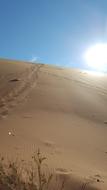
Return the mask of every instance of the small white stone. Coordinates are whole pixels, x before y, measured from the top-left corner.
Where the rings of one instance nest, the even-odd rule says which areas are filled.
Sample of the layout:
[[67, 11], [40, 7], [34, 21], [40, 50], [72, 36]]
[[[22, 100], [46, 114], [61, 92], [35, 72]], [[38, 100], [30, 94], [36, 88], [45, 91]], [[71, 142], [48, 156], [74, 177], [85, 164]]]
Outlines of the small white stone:
[[12, 135], [12, 133], [10, 132], [7, 134]]

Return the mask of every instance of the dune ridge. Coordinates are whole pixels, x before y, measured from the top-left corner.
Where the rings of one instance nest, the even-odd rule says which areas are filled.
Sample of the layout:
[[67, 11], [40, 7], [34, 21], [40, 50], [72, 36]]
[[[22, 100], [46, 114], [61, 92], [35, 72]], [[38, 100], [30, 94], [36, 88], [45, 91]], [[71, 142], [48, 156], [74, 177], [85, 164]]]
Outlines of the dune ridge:
[[0, 154], [12, 159], [18, 156], [22, 159], [29, 160], [33, 152], [39, 147], [44, 154], [49, 158], [48, 161], [49, 166], [54, 168], [58, 174], [67, 178], [68, 182], [66, 189], [75, 188], [75, 189], [85, 180], [90, 182], [85, 189], [96, 189], [107, 190], [107, 75], [101, 76], [95, 76], [81, 70], [62, 68], [44, 64], [38, 64], [1, 59], [0, 62], [0, 134]]

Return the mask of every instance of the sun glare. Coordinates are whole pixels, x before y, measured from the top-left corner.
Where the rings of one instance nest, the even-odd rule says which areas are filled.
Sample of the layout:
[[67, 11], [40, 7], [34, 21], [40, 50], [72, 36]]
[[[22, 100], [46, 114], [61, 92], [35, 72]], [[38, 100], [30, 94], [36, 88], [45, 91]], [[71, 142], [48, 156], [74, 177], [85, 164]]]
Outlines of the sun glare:
[[97, 44], [89, 48], [86, 52], [84, 56], [86, 62], [88, 66], [99, 71], [104, 71], [107, 65], [107, 44]]
[[84, 72], [90, 76], [102, 77], [106, 75], [102, 72], [89, 71], [86, 71]]

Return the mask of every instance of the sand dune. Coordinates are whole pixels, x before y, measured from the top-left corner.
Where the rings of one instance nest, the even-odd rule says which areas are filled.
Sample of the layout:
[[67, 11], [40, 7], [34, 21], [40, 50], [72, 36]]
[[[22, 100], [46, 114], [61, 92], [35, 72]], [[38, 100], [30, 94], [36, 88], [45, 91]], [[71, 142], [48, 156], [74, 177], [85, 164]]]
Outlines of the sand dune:
[[68, 182], [67, 188], [73, 187], [75, 190], [80, 186], [82, 181], [88, 182], [86, 189], [97, 189], [107, 190], [107, 75], [101, 76], [95, 76], [88, 73], [87, 72], [74, 69], [65, 69], [48, 65], [40, 64], [36, 64], [7, 60], [0, 60], [0, 153], [10, 158], [18, 156], [25, 159], [29, 159], [34, 151], [39, 147], [47, 156], [50, 160], [48, 162], [50, 166], [55, 168], [57, 173], [67, 176]]

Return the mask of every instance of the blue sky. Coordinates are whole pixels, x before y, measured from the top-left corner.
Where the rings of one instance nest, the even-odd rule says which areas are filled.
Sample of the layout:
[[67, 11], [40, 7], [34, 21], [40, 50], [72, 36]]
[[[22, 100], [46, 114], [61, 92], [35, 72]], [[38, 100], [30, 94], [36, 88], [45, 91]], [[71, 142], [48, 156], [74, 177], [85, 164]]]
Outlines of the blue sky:
[[103, 42], [107, 42], [107, 0], [0, 0], [0, 57], [5, 58], [23, 60], [27, 60], [27, 61], [36, 59], [41, 62], [66, 66], [83, 68], [87, 67], [83, 59], [83, 54], [89, 46], [95, 43]]

